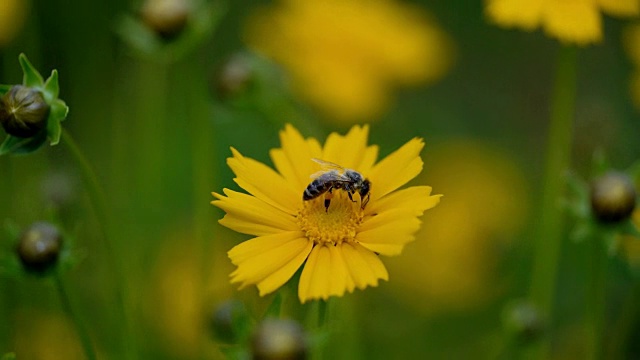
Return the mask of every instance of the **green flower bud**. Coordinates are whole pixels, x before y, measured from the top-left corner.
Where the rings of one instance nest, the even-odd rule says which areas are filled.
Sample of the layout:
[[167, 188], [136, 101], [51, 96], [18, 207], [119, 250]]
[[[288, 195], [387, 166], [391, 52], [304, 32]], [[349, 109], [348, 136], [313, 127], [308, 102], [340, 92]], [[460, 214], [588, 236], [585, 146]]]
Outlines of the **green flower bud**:
[[304, 332], [302, 328], [297, 322], [290, 320], [267, 319], [258, 326], [253, 336], [251, 346], [253, 359], [264, 360], [284, 360], [303, 359], [307, 358], [308, 347]]
[[17, 248], [17, 252], [24, 268], [29, 272], [41, 274], [53, 268], [56, 263], [62, 248], [62, 237], [56, 226], [46, 222], [35, 222], [21, 234]]
[[227, 99], [244, 92], [251, 84], [254, 78], [254, 73], [252, 68], [247, 60], [241, 56], [237, 55], [231, 57], [223, 63], [216, 73], [213, 81], [215, 93], [220, 99]]
[[14, 136], [24, 138], [32, 137], [39, 133], [46, 125], [50, 107], [46, 102], [41, 92], [32, 88], [21, 85], [14, 85], [0, 100], [0, 122], [7, 133]]
[[545, 329], [544, 322], [540, 313], [534, 305], [527, 301], [517, 301], [507, 306], [506, 305], [503, 315], [503, 320], [506, 327], [510, 332], [514, 334], [519, 341], [526, 343], [534, 341], [540, 338]]
[[187, 24], [191, 11], [191, 4], [189, 0], [146, 0], [141, 9], [141, 16], [144, 23], [152, 30], [165, 40], [169, 40], [180, 34]]
[[635, 207], [636, 201], [636, 193], [634, 185], [630, 178], [625, 174], [611, 171], [594, 180], [591, 185], [591, 204], [594, 215], [600, 222], [611, 223], [618, 222], [628, 218], [632, 213]]
[[211, 320], [211, 325], [215, 338], [220, 341], [228, 344], [236, 342], [238, 339], [236, 328], [239, 324], [234, 324], [234, 322], [243, 320], [241, 315], [244, 315], [245, 311], [243, 304], [236, 300], [229, 300], [220, 304], [214, 311]]

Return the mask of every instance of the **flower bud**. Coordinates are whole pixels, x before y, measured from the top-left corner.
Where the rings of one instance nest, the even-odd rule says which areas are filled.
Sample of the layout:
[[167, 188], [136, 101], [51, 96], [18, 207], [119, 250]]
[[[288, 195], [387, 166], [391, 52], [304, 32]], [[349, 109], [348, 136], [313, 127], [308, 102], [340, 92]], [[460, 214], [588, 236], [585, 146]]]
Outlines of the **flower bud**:
[[248, 60], [239, 55], [235, 55], [226, 60], [218, 70], [215, 75], [213, 83], [215, 87], [215, 92], [219, 99], [226, 99], [242, 93], [250, 86], [254, 76], [252, 67], [248, 62]]
[[591, 185], [591, 204], [593, 212], [596, 218], [602, 222], [609, 223], [618, 222], [628, 218], [632, 213], [635, 207], [636, 201], [636, 192], [633, 184], [630, 178], [625, 174], [617, 172], [609, 172], [594, 180]]
[[17, 252], [24, 268], [29, 272], [41, 274], [52, 268], [56, 263], [60, 252], [62, 248], [62, 236], [56, 227], [50, 223], [42, 222], [35, 222], [21, 234], [17, 248]]
[[279, 359], [277, 360], [303, 359], [307, 358], [307, 343], [303, 329], [297, 322], [290, 320], [267, 319], [258, 326], [253, 336], [251, 346], [253, 359], [266, 360]]
[[236, 326], [239, 324], [234, 324], [235, 321], [243, 321], [242, 316], [246, 313], [242, 303], [236, 300], [229, 300], [222, 303], [214, 310], [211, 322], [211, 327], [215, 336], [215, 338], [224, 343], [235, 343], [238, 339], [238, 334], [236, 334]]
[[191, 10], [191, 5], [189, 0], [146, 0], [141, 9], [141, 16], [144, 23], [161, 37], [167, 41], [177, 36], [186, 26]]
[[543, 334], [545, 326], [539, 311], [534, 305], [527, 301], [517, 301], [505, 307], [503, 318], [504, 323], [508, 330], [512, 332], [519, 340], [525, 343], [535, 341]]
[[49, 110], [49, 106], [45, 101], [41, 92], [32, 88], [21, 85], [14, 85], [0, 100], [0, 122], [7, 133], [14, 136], [25, 138], [33, 137], [43, 129], [46, 125]]

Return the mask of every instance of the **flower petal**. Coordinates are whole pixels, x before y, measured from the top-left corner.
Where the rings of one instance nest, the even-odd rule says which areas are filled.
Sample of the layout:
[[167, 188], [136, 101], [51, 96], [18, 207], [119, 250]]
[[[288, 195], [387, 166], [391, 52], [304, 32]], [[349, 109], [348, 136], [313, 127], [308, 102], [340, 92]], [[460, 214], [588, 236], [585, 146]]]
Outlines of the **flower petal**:
[[345, 290], [351, 292], [355, 289], [355, 284], [349, 272], [341, 250], [340, 246], [326, 245], [320, 245], [315, 247], [309, 257], [301, 275], [299, 286], [299, 298], [302, 303], [314, 299], [327, 299], [331, 296], [340, 296], [344, 295]]
[[415, 216], [422, 215], [427, 210], [434, 207], [439, 203], [441, 195], [430, 195], [432, 188], [428, 186], [414, 186], [394, 192], [382, 198], [370, 203], [365, 210], [365, 215], [370, 215], [379, 213], [389, 209], [401, 208], [404, 209], [412, 209]]
[[307, 241], [306, 247], [296, 256], [278, 270], [268, 276], [257, 284], [260, 296], [263, 296], [274, 291], [291, 279], [291, 278], [308, 257], [313, 247], [313, 241]]
[[375, 253], [387, 256], [395, 256], [400, 254], [404, 248], [405, 244], [383, 244], [375, 243], [377, 244], [369, 243], [360, 243], [360, 245], [366, 248]]
[[364, 245], [365, 244], [405, 244], [414, 240], [415, 238], [414, 234], [419, 230], [421, 222], [415, 217], [411, 217], [407, 218], [403, 218], [390, 221], [377, 223], [376, 226], [368, 230], [360, 232], [356, 235], [356, 240]]
[[369, 286], [377, 286], [378, 282], [378, 279], [388, 280], [388, 274], [384, 266], [377, 256], [369, 250], [357, 244], [343, 243], [341, 247], [347, 267], [355, 284], [358, 288], [363, 289]]
[[361, 164], [367, 145], [369, 127], [366, 125], [362, 126], [353, 126], [347, 134], [343, 136], [335, 132], [330, 134], [325, 142], [322, 158], [324, 160], [336, 163], [343, 167], [362, 171], [357, 167]]
[[[305, 140], [299, 132], [291, 125], [287, 124], [284, 130], [280, 132], [281, 148], [288, 160], [288, 165], [284, 158], [272, 158], [278, 170], [289, 177], [292, 176], [290, 169], [294, 169], [296, 175], [297, 181], [293, 183], [296, 190], [303, 189], [309, 184], [311, 180], [310, 175], [317, 171], [317, 164], [311, 160], [314, 158], [321, 157], [322, 153], [320, 145], [315, 139], [311, 138]], [[298, 198], [302, 199], [302, 193], [297, 194]]]
[[226, 196], [213, 192], [212, 195], [218, 199], [210, 203], [224, 210], [227, 214], [219, 222], [229, 228], [242, 233], [260, 236], [285, 231], [293, 231], [299, 229], [294, 217], [284, 212], [253, 196], [228, 189], [223, 189]]
[[301, 194], [297, 194], [291, 184], [285, 181], [285, 179], [273, 170], [264, 164], [253, 159], [242, 156], [236, 149], [231, 148], [234, 157], [226, 159], [228, 164], [237, 177], [233, 180], [242, 188], [259, 199], [289, 214], [296, 214], [298, 204], [303, 200]]
[[309, 242], [300, 231], [295, 231], [254, 238], [238, 245], [229, 251], [228, 255], [232, 262], [239, 267], [231, 274], [231, 283], [242, 282], [241, 287], [251, 284], [256, 284], [280, 269], [299, 256], [300, 253], [305, 251]]
[[419, 155], [424, 145], [423, 139], [414, 138], [374, 166], [371, 172], [370, 177], [372, 183], [371, 200], [378, 199], [407, 183], [421, 172], [423, 164], [422, 160]]

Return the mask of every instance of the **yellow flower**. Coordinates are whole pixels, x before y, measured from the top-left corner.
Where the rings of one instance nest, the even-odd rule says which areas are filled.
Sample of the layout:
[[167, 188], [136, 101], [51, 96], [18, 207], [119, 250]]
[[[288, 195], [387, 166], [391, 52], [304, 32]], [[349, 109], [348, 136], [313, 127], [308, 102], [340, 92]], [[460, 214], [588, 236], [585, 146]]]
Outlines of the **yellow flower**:
[[542, 26], [547, 35], [558, 39], [564, 43], [582, 46], [602, 41], [602, 26], [601, 11], [616, 16], [635, 16], [640, 14], [640, 2], [636, 0], [487, 0], [486, 7], [486, 13], [491, 20], [502, 27], [516, 27], [530, 31]]
[[525, 222], [528, 205], [526, 181], [515, 160], [485, 144], [465, 139], [442, 144], [431, 149], [433, 160], [429, 165], [430, 182], [447, 195], [447, 201], [431, 212], [423, 227], [416, 235], [417, 241], [409, 245], [405, 255], [400, 259], [389, 259], [387, 266], [395, 276], [391, 289], [405, 302], [420, 312], [455, 311], [466, 310], [484, 304], [502, 292], [507, 284], [503, 272], [498, 271], [505, 253]]
[[0, 47], [1, 47], [11, 42], [22, 28], [28, 9], [29, 2], [25, 0], [2, 0], [0, 3]]
[[247, 41], [251, 47], [284, 66], [291, 73], [293, 90], [302, 98], [323, 111], [334, 119], [352, 122], [379, 117], [389, 105], [393, 88], [432, 82], [440, 78], [449, 67], [451, 54], [449, 39], [428, 18], [420, 8], [399, 3], [392, 0], [280, 0], [276, 6], [265, 9], [249, 20], [247, 28]]
[[632, 99], [637, 108], [640, 109], [640, 25], [634, 25], [627, 29], [624, 35], [624, 43], [628, 54], [634, 67], [634, 69], [631, 75], [630, 88]]
[[[430, 186], [417, 186], [396, 190], [421, 173], [423, 163], [419, 154], [425, 143], [416, 137], [376, 164], [378, 146], [367, 145], [368, 127], [355, 126], [344, 136], [334, 133], [330, 134], [323, 147], [315, 138], [303, 138], [295, 128], [288, 124], [280, 134], [282, 147], [269, 151], [277, 172], [256, 160], [245, 157], [232, 147], [233, 156], [226, 161], [236, 175], [235, 182], [249, 194], [224, 189], [224, 195], [213, 193], [217, 200], [211, 202], [227, 212], [220, 224], [238, 232], [258, 236], [236, 246], [227, 253], [237, 269], [231, 274], [231, 283], [241, 283], [241, 288], [256, 284], [261, 296], [271, 293], [287, 282], [304, 263], [298, 287], [298, 295], [301, 302], [313, 299], [326, 299], [331, 296], [342, 296], [345, 292], [377, 285], [379, 279], [388, 280], [388, 272], [377, 255], [398, 255], [406, 243], [412, 241], [420, 226], [419, 216], [439, 202], [440, 195], [432, 195]], [[359, 172], [371, 182], [370, 200], [363, 209], [361, 205], [363, 199], [356, 193], [351, 201], [346, 191], [334, 189], [329, 206], [325, 209], [325, 195], [304, 202], [302, 197], [314, 174], [322, 169], [312, 158], [319, 158]]]

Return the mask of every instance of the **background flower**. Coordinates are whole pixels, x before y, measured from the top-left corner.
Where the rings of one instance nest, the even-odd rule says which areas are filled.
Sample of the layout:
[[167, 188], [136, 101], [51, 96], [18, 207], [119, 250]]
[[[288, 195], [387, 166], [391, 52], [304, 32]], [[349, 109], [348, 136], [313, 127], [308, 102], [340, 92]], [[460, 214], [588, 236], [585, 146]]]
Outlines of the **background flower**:
[[446, 200], [431, 212], [417, 236], [419, 240], [409, 245], [406, 254], [400, 259], [389, 259], [389, 269], [395, 276], [391, 288], [401, 290], [403, 300], [421, 311], [431, 313], [442, 311], [462, 310], [481, 305], [504, 290], [508, 277], [497, 273], [502, 261], [517, 234], [522, 230], [528, 205], [526, 181], [512, 158], [502, 152], [482, 143], [459, 140], [443, 144], [430, 149], [429, 153], [432, 158], [428, 165], [429, 180], [446, 194]]
[[302, 98], [320, 109], [332, 118], [347, 121], [368, 121], [378, 118], [390, 104], [393, 90], [400, 86], [412, 86], [432, 82], [442, 77], [449, 67], [452, 54], [450, 40], [431, 20], [420, 7], [391, 0], [279, 0], [276, 4], [255, 14], [248, 22], [246, 34], [248, 45], [284, 66], [291, 73], [293, 90]]
[[602, 41], [603, 34], [601, 12], [614, 16], [637, 16], [640, 12], [640, 2], [635, 0], [505, 0], [488, 0], [486, 4], [486, 14], [492, 21], [501, 26], [508, 27], [516, 27], [526, 30], [531, 31], [539, 27], [543, 28], [546, 34], [568, 44], [585, 45]]

